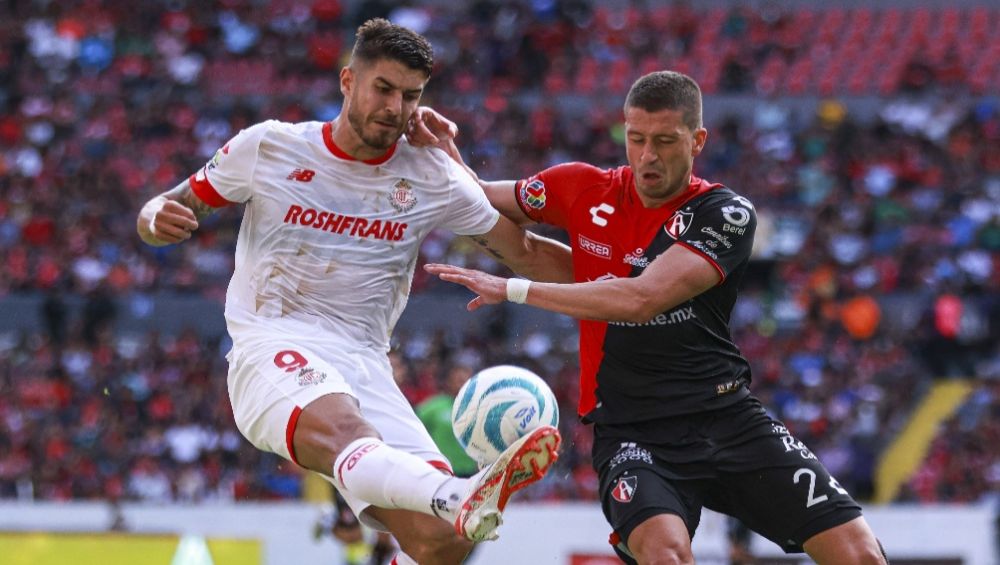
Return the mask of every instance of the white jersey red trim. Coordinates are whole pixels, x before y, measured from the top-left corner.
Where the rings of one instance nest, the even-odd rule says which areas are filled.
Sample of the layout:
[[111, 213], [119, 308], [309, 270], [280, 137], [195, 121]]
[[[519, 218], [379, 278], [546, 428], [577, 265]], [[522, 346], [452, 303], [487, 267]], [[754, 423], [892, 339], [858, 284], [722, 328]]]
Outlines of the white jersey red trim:
[[190, 179], [193, 192], [207, 204], [216, 208], [232, 203], [247, 203], [237, 243], [235, 270], [227, 292], [226, 319], [233, 342], [248, 345], [277, 335], [313, 335], [318, 331], [368, 347], [388, 349], [389, 335], [406, 303], [420, 243], [434, 229], [440, 227], [461, 235], [480, 235], [492, 229], [500, 216], [489, 204], [477, 183], [442, 151], [434, 148], [415, 148], [402, 139], [381, 157], [367, 161], [355, 160], [333, 145], [330, 123], [312, 122], [293, 124], [268, 120], [240, 132]]

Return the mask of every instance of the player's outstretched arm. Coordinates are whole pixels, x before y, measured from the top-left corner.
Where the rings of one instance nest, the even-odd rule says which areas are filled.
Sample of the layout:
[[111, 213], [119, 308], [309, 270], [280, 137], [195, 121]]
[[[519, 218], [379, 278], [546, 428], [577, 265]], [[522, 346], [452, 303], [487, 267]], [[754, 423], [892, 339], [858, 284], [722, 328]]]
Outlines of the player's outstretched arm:
[[459, 165], [481, 186], [492, 206], [503, 215], [518, 225], [533, 223], [516, 202], [514, 189], [516, 182], [512, 180], [494, 181], [484, 181], [478, 175], [464, 160], [454, 141], [458, 134], [457, 125], [429, 107], [421, 106], [413, 115], [408, 125], [407, 134], [412, 144], [419, 146], [433, 145], [445, 151], [451, 159]]
[[214, 209], [199, 198], [192, 190], [188, 180], [184, 180], [174, 188], [151, 199], [140, 210], [137, 220], [137, 231], [141, 239], [146, 243], [153, 246], [161, 246], [179, 243], [190, 238], [193, 231], [199, 227], [199, 221], [212, 213]]
[[[650, 264], [640, 276], [571, 284], [531, 283], [523, 302], [536, 307], [582, 319], [644, 323], [658, 314], [677, 306], [718, 284], [721, 275], [706, 259], [682, 246], [672, 246]], [[508, 299], [508, 280], [478, 271], [448, 265], [428, 264], [425, 269], [443, 280], [463, 285], [479, 295], [469, 303], [468, 310], [474, 310], [484, 305], [498, 303]]]
[[496, 225], [486, 234], [470, 237], [478, 246], [517, 273], [534, 281], [561, 283], [573, 282], [572, 252], [569, 247], [557, 241], [529, 232], [509, 219], [501, 215]]

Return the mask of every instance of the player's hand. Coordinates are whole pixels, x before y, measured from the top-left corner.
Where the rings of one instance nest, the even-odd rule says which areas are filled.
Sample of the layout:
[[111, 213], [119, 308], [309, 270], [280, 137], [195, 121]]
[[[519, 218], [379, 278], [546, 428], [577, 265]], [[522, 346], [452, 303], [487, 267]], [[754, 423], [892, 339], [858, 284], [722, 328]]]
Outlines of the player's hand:
[[164, 198], [155, 210], [149, 223], [150, 233], [155, 239], [166, 244], [173, 244], [182, 242], [190, 238], [194, 230], [198, 229], [199, 225], [196, 216], [190, 208], [179, 202]]
[[454, 139], [458, 134], [458, 128], [456, 124], [429, 107], [421, 106], [414, 111], [407, 125], [406, 133], [409, 143], [416, 147], [437, 146], [442, 143]]
[[442, 264], [428, 264], [423, 267], [427, 272], [436, 275], [442, 280], [462, 285], [478, 295], [467, 304], [467, 310], [473, 311], [485, 305], [497, 304], [506, 300], [507, 294], [506, 287], [507, 279], [488, 274], [480, 271]]

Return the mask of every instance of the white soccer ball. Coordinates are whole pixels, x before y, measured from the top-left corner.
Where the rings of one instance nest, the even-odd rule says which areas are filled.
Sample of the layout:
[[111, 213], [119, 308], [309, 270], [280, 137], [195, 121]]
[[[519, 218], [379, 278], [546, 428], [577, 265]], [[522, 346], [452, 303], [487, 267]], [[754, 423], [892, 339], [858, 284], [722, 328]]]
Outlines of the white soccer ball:
[[501, 365], [482, 370], [469, 379], [460, 390], [454, 402], [452, 413], [452, 425], [455, 436], [468, 455], [476, 461], [481, 468], [495, 461], [508, 446], [524, 435], [542, 425], [558, 426], [559, 412], [554, 394], [542, 378], [527, 369], [510, 365]]

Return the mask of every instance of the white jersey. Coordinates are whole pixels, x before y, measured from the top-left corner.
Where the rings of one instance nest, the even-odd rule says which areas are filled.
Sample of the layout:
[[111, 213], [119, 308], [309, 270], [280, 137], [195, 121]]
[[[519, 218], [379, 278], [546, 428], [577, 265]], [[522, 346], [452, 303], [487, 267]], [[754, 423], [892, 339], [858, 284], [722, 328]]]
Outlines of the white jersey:
[[228, 329], [236, 345], [248, 345], [277, 334], [327, 335], [369, 347], [388, 349], [390, 332], [405, 307], [421, 241], [437, 226], [461, 235], [481, 235], [492, 229], [499, 217], [473, 179], [440, 149], [411, 147], [403, 137], [384, 157], [366, 162], [351, 158], [333, 143], [331, 123], [311, 122], [292, 124], [268, 120], [240, 132], [189, 180], [193, 190], [205, 203], [217, 207], [232, 203], [246, 203], [236, 249], [235, 271], [228, 287], [225, 311]]

